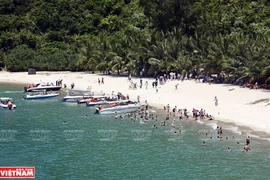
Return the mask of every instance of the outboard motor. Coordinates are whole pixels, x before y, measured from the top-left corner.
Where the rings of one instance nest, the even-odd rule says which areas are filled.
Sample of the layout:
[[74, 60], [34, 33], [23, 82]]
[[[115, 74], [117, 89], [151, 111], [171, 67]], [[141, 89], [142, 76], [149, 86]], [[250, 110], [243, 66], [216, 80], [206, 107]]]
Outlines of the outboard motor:
[[96, 108], [96, 110], [94, 114], [99, 114], [99, 108]]
[[24, 87], [24, 91], [27, 92], [27, 87]]

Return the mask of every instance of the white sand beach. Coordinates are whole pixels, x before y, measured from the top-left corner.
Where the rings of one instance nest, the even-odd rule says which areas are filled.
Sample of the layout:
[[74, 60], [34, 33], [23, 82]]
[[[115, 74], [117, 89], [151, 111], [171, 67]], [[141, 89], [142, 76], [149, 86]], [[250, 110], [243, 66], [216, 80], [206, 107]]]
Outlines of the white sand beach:
[[[233, 123], [240, 126], [244, 126], [248, 127], [254, 131], [266, 132], [270, 136], [270, 119], [269, 115], [270, 111], [270, 92], [263, 89], [253, 89], [243, 88], [238, 86], [202, 83], [196, 83], [195, 80], [184, 80], [186, 81], [171, 80], [162, 85], [158, 85], [158, 93], [152, 86], [153, 78], [149, 79], [143, 78], [143, 86], [140, 90], [139, 86], [137, 90], [129, 89], [130, 81], [129, 83], [127, 77], [121, 77], [91, 74], [84, 72], [43, 72], [45, 71], [39, 72], [35, 75], [30, 75], [26, 72], [10, 73], [12, 72], [0, 71], [0, 82], [5, 83], [18, 83], [22, 84], [22, 89], [30, 83], [39, 82], [52, 82], [55, 84], [56, 80], [63, 79], [63, 84], [66, 84], [69, 89], [72, 82], [76, 84], [74, 89], [80, 89], [85, 90], [90, 86], [93, 92], [103, 92], [108, 94], [120, 92], [125, 95], [129, 93], [130, 99], [137, 100], [137, 96], [140, 96], [140, 100], [143, 101], [147, 100], [150, 105], [161, 109], [168, 104], [169, 104], [172, 109], [175, 105], [179, 108], [187, 108], [191, 114], [192, 108], [201, 109], [205, 109], [207, 113], [213, 115], [216, 120]], [[98, 84], [98, 78], [100, 78], [104, 77], [104, 84]], [[218, 98], [219, 103], [216, 107], [214, 100], [215, 96]], [[132, 78], [132, 81], [139, 83], [140, 79], [138, 78]], [[252, 103], [263, 99], [269, 99], [264, 102]], [[147, 90], [145, 84], [147, 80], [149, 84]], [[180, 84], [176, 90], [175, 88], [176, 84]]]

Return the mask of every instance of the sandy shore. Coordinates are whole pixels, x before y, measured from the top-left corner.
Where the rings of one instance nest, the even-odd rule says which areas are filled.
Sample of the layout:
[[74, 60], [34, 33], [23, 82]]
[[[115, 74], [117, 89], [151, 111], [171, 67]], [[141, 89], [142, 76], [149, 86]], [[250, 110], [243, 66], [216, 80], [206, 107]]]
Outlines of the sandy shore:
[[[83, 72], [39, 72], [35, 75], [30, 75], [26, 72], [13, 73], [2, 71], [0, 73], [0, 82], [9, 83], [22, 83], [22, 89], [30, 83], [37, 82], [52, 82], [55, 84], [56, 80], [63, 79], [63, 84], [66, 84], [69, 89], [72, 82], [76, 84], [74, 89], [81, 89], [86, 90], [89, 86], [95, 92], [103, 92], [111, 95], [112, 91], [116, 93], [121, 91], [124, 95], [129, 94], [131, 99], [137, 100], [137, 96], [140, 96], [140, 100], [143, 101], [147, 100], [150, 105], [158, 108], [162, 108], [168, 104], [170, 105], [171, 109], [175, 106], [179, 108], [187, 108], [191, 114], [192, 108], [207, 110], [205, 111], [214, 116], [216, 120], [235, 124], [239, 126], [244, 126], [256, 131], [260, 131], [270, 135], [270, 120], [269, 116], [270, 108], [270, 101], [254, 103], [252, 102], [270, 98], [270, 92], [262, 89], [252, 90], [246, 88], [242, 88], [238, 86], [226, 85], [222, 85], [202, 83], [197, 83], [193, 80], [187, 80], [183, 81], [171, 80], [162, 85], [158, 85], [158, 92], [152, 86], [153, 79], [149, 79], [143, 78], [143, 85], [142, 89], [138, 88], [137, 90], [129, 89], [130, 82], [128, 82], [127, 77], [116, 77], [112, 76], [91, 74]], [[98, 78], [100, 78], [104, 77], [104, 84], [98, 84]], [[215, 96], [218, 98], [219, 103], [216, 107], [214, 100]], [[139, 83], [140, 79], [136, 78], [132, 78], [132, 81]], [[146, 90], [145, 83], [147, 80], [149, 84]], [[176, 84], [180, 84], [176, 90], [175, 88]]]

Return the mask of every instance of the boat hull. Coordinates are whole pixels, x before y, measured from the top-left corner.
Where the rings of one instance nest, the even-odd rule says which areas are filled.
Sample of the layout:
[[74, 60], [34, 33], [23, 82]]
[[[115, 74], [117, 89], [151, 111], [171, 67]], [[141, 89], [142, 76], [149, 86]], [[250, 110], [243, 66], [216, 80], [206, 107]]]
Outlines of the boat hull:
[[112, 103], [124, 103], [130, 101], [128, 100], [119, 100], [115, 101], [105, 100], [104, 101], [100, 101], [94, 102], [86, 101], [86, 106], [93, 107], [93, 106], [102, 105], [106, 105]]
[[46, 91], [58, 91], [63, 87], [59, 86], [45, 86], [41, 87], [37, 87], [29, 88], [25, 87], [25, 92], [31, 92]]
[[62, 102], [77, 102], [82, 101], [80, 100], [84, 97], [89, 98], [85, 96], [65, 96], [64, 98], [63, 96]]
[[0, 107], [3, 109], [7, 109], [11, 110], [16, 109], [16, 105], [15, 104], [9, 105], [0, 104]]
[[86, 107], [87, 106], [91, 107], [99, 105], [104, 105], [110, 103], [109, 101], [103, 101], [93, 102], [87, 101], [86, 103]]
[[53, 98], [59, 96], [59, 94], [47, 94], [45, 95], [25, 95], [24, 98], [26, 100], [35, 100], [46, 99]]
[[139, 104], [128, 104], [130, 105], [118, 106], [107, 108], [105, 108], [101, 110], [98, 108], [96, 108], [96, 110], [95, 114], [108, 114], [123, 113], [130, 113], [135, 112], [142, 106]]

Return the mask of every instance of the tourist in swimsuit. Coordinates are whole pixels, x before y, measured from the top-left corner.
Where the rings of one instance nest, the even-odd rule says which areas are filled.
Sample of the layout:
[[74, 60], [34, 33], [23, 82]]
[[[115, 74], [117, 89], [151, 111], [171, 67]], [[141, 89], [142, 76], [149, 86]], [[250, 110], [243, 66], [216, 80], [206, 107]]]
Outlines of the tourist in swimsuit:
[[168, 103], [167, 107], [167, 111], [169, 114], [170, 109], [170, 105]]
[[246, 139], [246, 144], [249, 145], [250, 143], [250, 137], [249, 135]]

